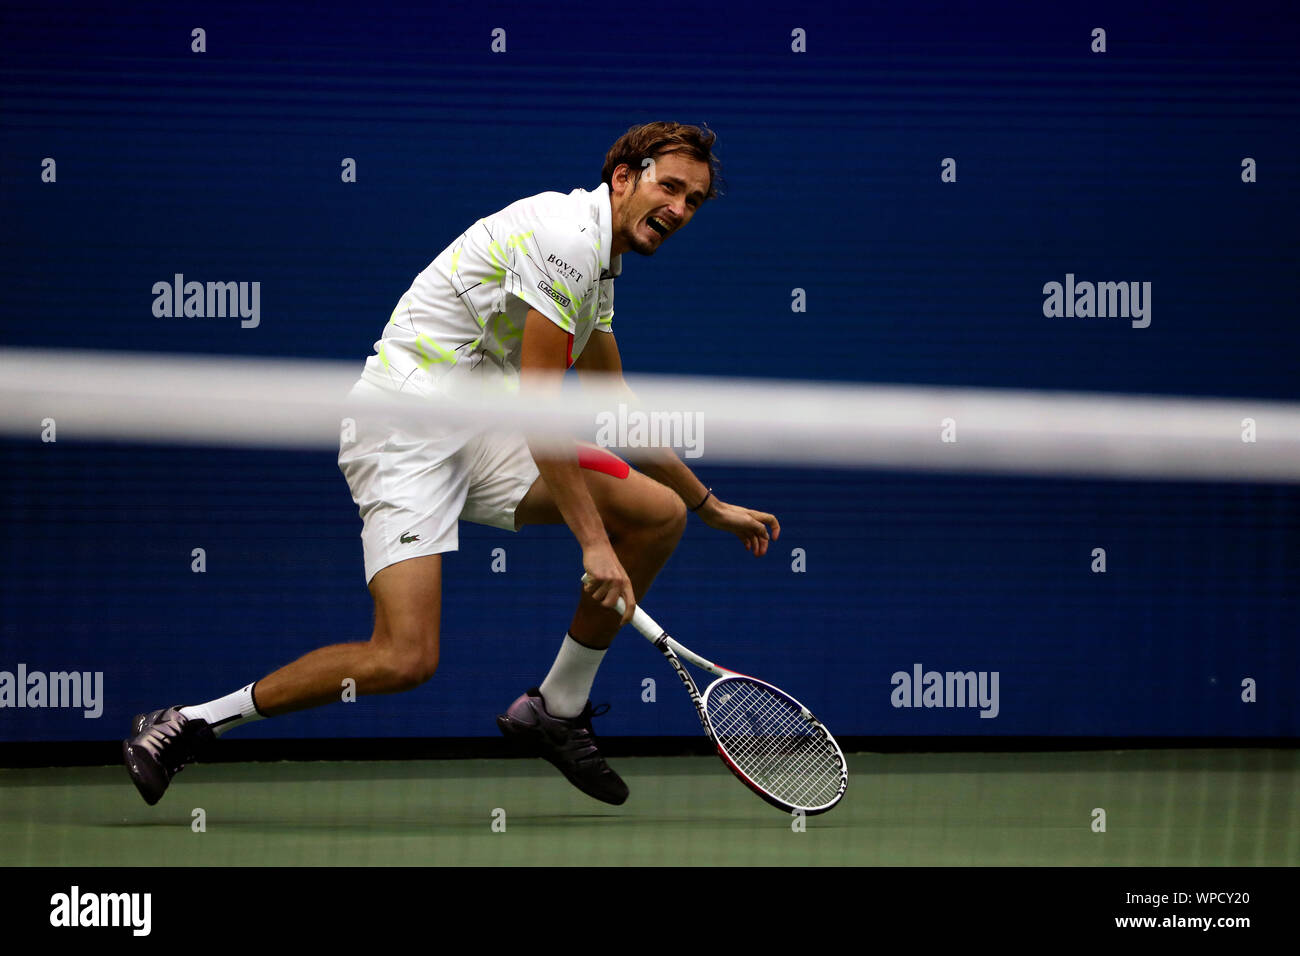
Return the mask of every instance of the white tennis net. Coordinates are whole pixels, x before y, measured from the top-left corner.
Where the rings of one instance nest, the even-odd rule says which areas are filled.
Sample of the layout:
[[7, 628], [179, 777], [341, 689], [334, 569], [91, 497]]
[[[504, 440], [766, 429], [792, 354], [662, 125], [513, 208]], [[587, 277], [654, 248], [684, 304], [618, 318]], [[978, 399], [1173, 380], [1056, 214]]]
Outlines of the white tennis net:
[[[1300, 482], [1300, 405], [1253, 399], [1222, 399], [752, 380], [629, 376], [637, 401], [615, 383], [595, 383], [549, 396], [460, 392], [451, 403], [397, 401], [394, 407], [424, 420], [454, 417], [467, 423], [591, 438], [598, 422], [637, 416], [687, 417], [697, 425], [698, 447], [710, 463], [910, 469], [1117, 478]], [[47, 418], [57, 421], [60, 439], [106, 439], [300, 448], [338, 446], [341, 419], [356, 408], [343, 400], [360, 373], [360, 364], [175, 355], [0, 349], [0, 431], [11, 436], [36, 435]]]

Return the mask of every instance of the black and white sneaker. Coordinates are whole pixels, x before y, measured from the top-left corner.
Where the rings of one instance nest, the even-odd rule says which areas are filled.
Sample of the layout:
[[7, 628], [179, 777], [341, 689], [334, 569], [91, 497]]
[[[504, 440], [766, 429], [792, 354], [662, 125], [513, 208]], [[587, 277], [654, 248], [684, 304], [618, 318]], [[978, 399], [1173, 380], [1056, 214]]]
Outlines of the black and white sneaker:
[[608, 708], [594, 711], [589, 700], [580, 716], [566, 719], [551, 716], [545, 709], [545, 702], [538, 688], [532, 688], [513, 703], [506, 713], [496, 718], [501, 733], [528, 752], [540, 756], [556, 766], [573, 785], [590, 796], [607, 803], [620, 805], [626, 801], [629, 791], [622, 779], [607, 765], [597, 746], [591, 724], [592, 717], [602, 715]]
[[174, 775], [199, 756], [216, 738], [205, 720], [187, 718], [175, 707], [135, 716], [132, 725], [132, 736], [123, 741], [123, 756], [126, 767], [137, 789], [149, 805], [157, 804]]

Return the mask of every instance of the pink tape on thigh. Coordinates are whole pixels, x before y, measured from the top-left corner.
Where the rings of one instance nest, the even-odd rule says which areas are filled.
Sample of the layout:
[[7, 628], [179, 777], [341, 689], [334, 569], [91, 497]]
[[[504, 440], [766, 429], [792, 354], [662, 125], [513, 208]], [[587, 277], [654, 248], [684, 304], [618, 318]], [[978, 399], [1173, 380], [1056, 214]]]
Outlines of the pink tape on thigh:
[[577, 448], [579, 467], [608, 474], [619, 479], [626, 479], [630, 473], [630, 466], [616, 455], [604, 449], [594, 446], [579, 444]]

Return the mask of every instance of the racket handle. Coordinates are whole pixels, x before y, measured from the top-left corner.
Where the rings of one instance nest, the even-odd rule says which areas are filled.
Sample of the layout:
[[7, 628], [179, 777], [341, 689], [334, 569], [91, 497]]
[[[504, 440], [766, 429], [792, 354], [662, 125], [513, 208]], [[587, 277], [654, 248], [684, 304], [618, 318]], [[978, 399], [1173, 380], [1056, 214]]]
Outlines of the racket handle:
[[[634, 627], [648, 639], [653, 642], [666, 633], [641, 607], [637, 606], [634, 610], [631, 622]], [[621, 595], [617, 600], [615, 610], [621, 616], [626, 612], [626, 604]], [[581, 581], [585, 584], [590, 581], [590, 576], [584, 573]]]

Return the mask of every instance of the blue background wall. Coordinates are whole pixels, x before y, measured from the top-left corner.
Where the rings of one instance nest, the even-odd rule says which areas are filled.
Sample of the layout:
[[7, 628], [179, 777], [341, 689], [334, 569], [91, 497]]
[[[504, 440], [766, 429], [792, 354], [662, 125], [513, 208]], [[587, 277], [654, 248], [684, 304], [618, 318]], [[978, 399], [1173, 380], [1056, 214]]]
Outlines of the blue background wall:
[[[707, 123], [718, 132], [727, 190], [651, 260], [627, 258], [614, 327], [630, 371], [1298, 399], [1297, 260], [1300, 32], [1292, 4], [998, 4], [745, 5], [660, 3], [644, 7], [550, 4], [141, 6], [109, 14], [57, 3], [5, 6], [0, 23], [0, 197], [3, 204], [2, 345], [363, 360], [409, 280], [470, 222], [526, 194], [596, 185], [605, 150], [630, 124], [661, 118]], [[699, 472], [726, 499], [778, 513], [784, 534], [764, 560], [695, 521], [645, 606], [674, 633], [722, 662], [772, 679], [808, 701], [839, 735], [1296, 735], [1300, 487], [1052, 480], [718, 467], [704, 457]], [[0, 669], [104, 671], [105, 713], [0, 708], [0, 739], [112, 739], [137, 710], [216, 697], [319, 645], [370, 635], [356, 513], [332, 455], [43, 442], [33, 437], [0, 442]], [[264, 722], [238, 732], [249, 737], [494, 735], [493, 715], [544, 674], [573, 611], [580, 552], [563, 527], [507, 534], [467, 525], [446, 571], [442, 669], [421, 690]], [[657, 655], [629, 630], [609, 657], [593, 696], [615, 706], [599, 727], [609, 735], [696, 734], [695, 719]], [[1042, 285], [1065, 277], [1152, 282], [1152, 320], [1044, 318]], [[152, 285], [179, 272], [199, 281], [261, 281], [261, 320], [154, 318]], [[929, 669], [998, 671], [1001, 712], [891, 707], [891, 673]], [[1090, 52], [1092, 28], [1107, 29], [1107, 53]], [[658, 703], [641, 701], [643, 677], [659, 681]], [[1258, 161], [1258, 183], [1241, 181], [1242, 158]], [[957, 183], [939, 181], [944, 157], [957, 160]], [[41, 182], [42, 158], [57, 160], [57, 183]], [[341, 182], [342, 158], [357, 160], [357, 183]], [[207, 52], [190, 52], [192, 28], [206, 29]], [[507, 549], [507, 573], [490, 572], [495, 547]], [[794, 287], [807, 290], [807, 313], [790, 311]], [[207, 573], [190, 572], [194, 547], [206, 549]], [[791, 52], [793, 28], [807, 30], [807, 53]], [[489, 51], [495, 27], [506, 29], [507, 53]], [[1107, 573], [1090, 571], [1095, 547], [1107, 549]], [[1241, 701], [1243, 678], [1258, 682], [1258, 702]], [[791, 570], [794, 547], [806, 550], [806, 572]]]

